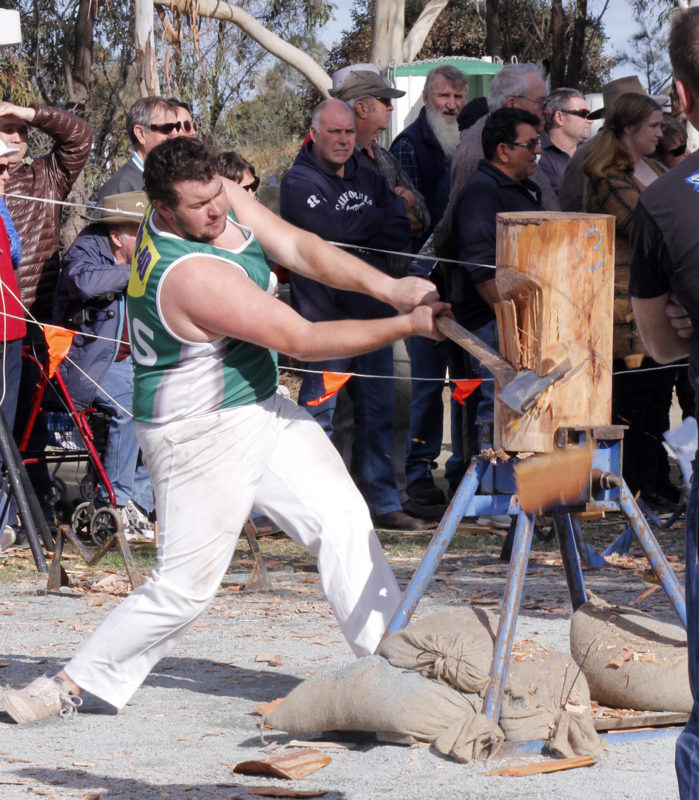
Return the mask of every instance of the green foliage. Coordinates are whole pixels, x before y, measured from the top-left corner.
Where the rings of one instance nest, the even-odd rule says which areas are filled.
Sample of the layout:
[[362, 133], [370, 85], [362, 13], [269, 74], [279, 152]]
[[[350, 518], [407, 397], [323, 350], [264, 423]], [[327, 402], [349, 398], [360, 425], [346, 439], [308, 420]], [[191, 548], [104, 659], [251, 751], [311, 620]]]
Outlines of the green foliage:
[[[502, 58], [506, 62], [513, 58], [522, 61], [546, 62], [551, 60], [551, 4], [545, 0], [501, 0], [499, 12], [501, 41], [503, 46]], [[488, 55], [485, 51], [486, 34], [482, 3], [475, 3], [471, 0], [452, 0], [438, 17], [418, 55], [418, 60], [452, 56], [482, 57]], [[371, 0], [355, 0], [353, 10], [353, 29], [345, 33], [342, 41], [329, 52], [326, 68], [331, 72], [351, 63], [369, 61], [371, 49]], [[581, 87], [583, 91], [597, 91], [608, 80], [609, 72], [615, 62], [602, 56], [602, 51], [606, 37], [602, 24], [589, 14], [585, 49], [586, 55]], [[406, 33], [410, 30], [424, 7], [424, 0], [406, 0], [405, 23]], [[565, 40], [570, 43], [574, 14], [574, 3], [568, 3], [564, 9]]]
[[637, 27], [631, 38], [633, 45], [631, 52], [619, 55], [621, 63], [628, 63], [635, 69], [648, 92], [652, 94], [667, 93], [671, 90], [672, 72], [668, 54], [668, 38], [670, 17], [676, 9], [676, 3], [672, 0], [630, 0], [632, 16]]

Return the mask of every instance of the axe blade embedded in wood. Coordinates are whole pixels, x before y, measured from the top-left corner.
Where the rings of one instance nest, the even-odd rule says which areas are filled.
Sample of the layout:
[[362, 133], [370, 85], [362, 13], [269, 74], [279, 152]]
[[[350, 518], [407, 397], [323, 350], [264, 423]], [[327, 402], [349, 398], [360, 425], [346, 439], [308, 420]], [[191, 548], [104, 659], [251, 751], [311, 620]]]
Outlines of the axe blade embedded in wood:
[[534, 405], [536, 401], [547, 388], [566, 374], [572, 368], [569, 359], [564, 359], [551, 373], [542, 377], [530, 370], [515, 371], [511, 365], [490, 347], [449, 317], [442, 316], [436, 318], [435, 325], [440, 332], [459, 345], [476, 358], [493, 374], [499, 398], [518, 415], [522, 415]]

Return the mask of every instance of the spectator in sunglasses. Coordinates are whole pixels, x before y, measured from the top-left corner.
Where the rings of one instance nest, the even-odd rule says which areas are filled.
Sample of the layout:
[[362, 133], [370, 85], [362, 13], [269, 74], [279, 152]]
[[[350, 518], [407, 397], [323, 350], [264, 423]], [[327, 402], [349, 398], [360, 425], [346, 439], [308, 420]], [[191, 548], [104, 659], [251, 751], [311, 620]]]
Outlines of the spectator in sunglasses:
[[653, 157], [669, 169], [681, 162], [690, 155], [687, 146], [687, 132], [683, 124], [670, 114], [664, 113], [661, 125], [662, 137], [658, 144]]
[[254, 196], [259, 186], [260, 180], [255, 171], [255, 167], [248, 161], [237, 151], [232, 150], [218, 153], [219, 174], [234, 181], [240, 185]]
[[168, 99], [176, 106], [178, 123], [180, 123], [180, 135], [187, 137], [196, 138], [198, 129], [197, 124], [193, 117], [190, 106], [185, 102], [173, 97]]
[[105, 196], [143, 190], [143, 167], [146, 156], [154, 147], [168, 139], [184, 135], [182, 124], [178, 118], [178, 106], [177, 101], [158, 96], [140, 98], [134, 102], [127, 113], [126, 122], [127, 131], [133, 147], [133, 152], [129, 161], [107, 180], [100, 190], [97, 199], [97, 206], [102, 207]]
[[539, 163], [540, 168], [547, 176], [555, 193], [559, 194], [564, 172], [580, 144], [590, 137], [591, 129], [588, 106], [583, 95], [575, 89], [559, 88], [550, 93], [548, 101], [552, 113], [546, 119], [541, 145], [542, 153]]

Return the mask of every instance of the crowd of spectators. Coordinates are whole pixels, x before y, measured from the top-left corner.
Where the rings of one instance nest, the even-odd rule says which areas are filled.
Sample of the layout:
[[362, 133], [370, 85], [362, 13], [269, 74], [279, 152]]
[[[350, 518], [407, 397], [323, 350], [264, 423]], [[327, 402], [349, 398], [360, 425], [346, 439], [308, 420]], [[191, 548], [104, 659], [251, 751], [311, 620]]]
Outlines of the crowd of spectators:
[[[547, 91], [546, 76], [537, 64], [506, 64], [491, 81], [487, 97], [469, 98], [467, 76], [451, 65], [438, 66], [428, 74], [418, 115], [385, 147], [378, 143], [389, 125], [394, 100], [405, 93], [388, 83], [373, 64], [353, 64], [334, 73], [331, 100], [322, 102], [313, 113], [308, 138], [278, 189], [280, 216], [331, 241], [343, 242], [364, 260], [395, 278], [411, 273], [429, 275], [461, 324], [496, 349], [495, 216], [501, 211], [566, 209], [608, 213], [616, 217], [613, 422], [625, 425], [624, 476], [631, 490], [655, 507], [674, 507], [681, 494], [670, 478], [668, 460], [661, 443], [675, 388], [685, 415], [692, 414], [692, 393], [685, 365], [659, 372], [639, 340], [628, 293], [632, 215], [639, 195], [658, 176], [687, 158], [687, 136], [684, 124], [662, 108], [663, 99], [647, 96], [634, 76], [613, 81], [603, 88], [604, 108], [590, 113], [584, 94], [568, 87]], [[190, 105], [176, 98], [146, 97], [135, 101], [125, 117], [132, 155], [96, 192], [96, 215], [59, 260], [60, 207], [27, 198], [65, 199], [86, 162], [91, 142], [90, 126], [77, 116], [54, 108], [0, 103], [0, 178], [10, 197], [0, 207], [9, 244], [8, 287], [16, 280], [19, 298], [32, 324], [5, 324], [3, 410], [10, 425], [37, 378], [19, 358], [22, 337], [35, 348], [42, 331], [35, 322], [55, 321], [75, 328], [78, 333], [65, 368], [79, 407], [103, 405], [111, 421], [104, 461], [130, 538], [152, 538], [153, 497], [129, 418], [133, 377], [123, 309], [130, 261], [140, 216], [129, 210], [142, 196], [144, 160], [155, 146], [173, 137], [200, 135]], [[392, 348], [306, 367], [298, 400], [332, 437], [338, 397], [326, 391], [324, 372], [352, 372], [362, 375], [347, 386], [352, 469], [378, 527], [416, 530], [440, 518], [480, 443], [478, 424], [493, 418], [493, 384], [485, 367], [447, 340], [438, 343], [415, 335], [408, 344], [412, 380], [406, 452], [397, 457], [391, 444], [399, 414], [395, 411]], [[310, 321], [391, 316], [394, 309], [294, 274], [291, 279], [291, 305]], [[451, 398], [448, 410], [452, 448], [442, 483], [433, 476], [442, 447], [445, 380], [486, 378], [465, 406]], [[221, 150], [218, 170], [254, 195], [261, 183], [253, 165], [235, 150]], [[55, 144], [48, 155], [27, 159], [28, 126], [48, 134]], [[48, 512], [48, 474], [40, 465], [32, 478], [43, 506]], [[4, 524], [4, 543], [23, 540], [13, 506]], [[33, 444], [45, 445], [46, 433], [37, 425]], [[19, 414], [14, 431], [21, 436], [27, 423]], [[603, 118], [602, 128], [591, 137], [593, 119]], [[114, 344], [98, 344], [100, 331]], [[102, 489], [96, 502], [107, 502]]]

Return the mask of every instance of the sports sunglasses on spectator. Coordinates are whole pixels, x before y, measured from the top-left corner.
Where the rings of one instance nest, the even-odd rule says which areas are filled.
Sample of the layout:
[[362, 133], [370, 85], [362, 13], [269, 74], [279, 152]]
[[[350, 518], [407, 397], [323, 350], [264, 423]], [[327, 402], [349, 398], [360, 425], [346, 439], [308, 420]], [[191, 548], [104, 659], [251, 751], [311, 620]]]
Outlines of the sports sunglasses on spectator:
[[579, 117], [583, 119], [587, 119], [590, 113], [588, 109], [560, 109], [561, 113], [565, 114], [572, 115]]
[[508, 143], [512, 146], [516, 146], [526, 148], [530, 153], [534, 154], [540, 145], [540, 138], [535, 138], [537, 139], [532, 139], [524, 143], [516, 142]]
[[193, 131], [196, 132], [197, 130], [197, 123], [194, 121], [184, 120], [179, 123], [182, 127], [185, 132], [189, 133]]
[[256, 192], [260, 184], [260, 180], [259, 175], [253, 179], [253, 181], [247, 184], [242, 186], [244, 190], [252, 192]]
[[[669, 150], [668, 153], [676, 157], [683, 155], [687, 149], [687, 144], [685, 142], [672, 149]], [[2, 172], [1, 168], [0, 172]]]
[[0, 164], [0, 174], [4, 174], [5, 172], [9, 170], [9, 165], [7, 164]]
[[182, 123], [178, 121], [174, 123], [152, 124], [146, 125], [143, 126], [153, 131], [160, 133], [164, 135], [168, 135], [175, 131], [179, 132], [182, 127]]

